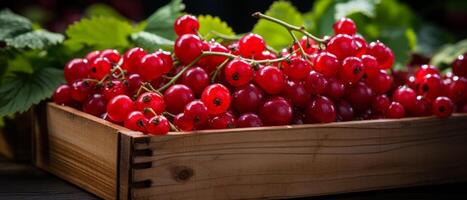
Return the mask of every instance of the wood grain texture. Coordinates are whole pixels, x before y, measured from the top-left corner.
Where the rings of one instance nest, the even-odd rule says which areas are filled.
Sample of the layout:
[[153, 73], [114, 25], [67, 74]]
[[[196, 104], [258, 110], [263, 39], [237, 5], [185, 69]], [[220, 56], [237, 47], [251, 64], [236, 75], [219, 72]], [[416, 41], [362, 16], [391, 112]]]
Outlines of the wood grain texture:
[[151, 154], [133, 157], [132, 163], [151, 163], [151, 168], [133, 170], [133, 181], [151, 181], [150, 188], [137, 188], [130, 191], [133, 199], [245, 199], [270, 198], [286, 198], [378, 189], [467, 180], [467, 115], [463, 114], [446, 119], [438, 119], [433, 117], [417, 118], [410, 118], [399, 120], [380, 120], [312, 125], [273, 127], [266, 128], [211, 131], [203, 131], [193, 134], [174, 134], [163, 137], [149, 137], [149, 142], [133, 144], [136, 151], [148, 150]]
[[104, 199], [116, 199], [118, 187], [117, 185], [118, 169], [118, 146], [119, 140], [117, 132], [119, 127], [110, 123], [78, 111], [72, 108], [59, 106], [49, 102], [46, 109], [46, 129], [36, 128], [35, 138], [36, 158], [36, 165], [86, 190], [91, 192]]

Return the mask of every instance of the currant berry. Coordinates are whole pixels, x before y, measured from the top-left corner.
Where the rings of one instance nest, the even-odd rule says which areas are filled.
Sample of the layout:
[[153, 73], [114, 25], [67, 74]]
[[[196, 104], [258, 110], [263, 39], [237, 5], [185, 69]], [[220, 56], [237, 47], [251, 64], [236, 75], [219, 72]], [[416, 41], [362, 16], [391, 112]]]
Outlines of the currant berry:
[[[228, 58], [224, 56], [203, 56], [198, 63], [202, 68], [206, 70], [207, 74], [212, 72]], [[203, 51], [215, 52], [222, 53], [229, 53], [229, 49], [228, 49], [219, 43], [217, 42], [209, 42], [207, 47], [203, 47]]]
[[192, 118], [189, 117], [183, 113], [179, 113], [181, 114], [176, 115], [173, 120], [174, 125], [181, 131], [189, 131], [193, 130], [194, 126], [194, 122]]
[[435, 74], [439, 75], [440, 74], [439, 70], [435, 67], [431, 65], [422, 65], [415, 73], [415, 79], [416, 83], [421, 83], [426, 75], [431, 74]]
[[340, 19], [334, 23], [333, 27], [335, 35], [340, 34], [354, 35], [356, 32], [356, 26], [352, 19], [346, 18], [342, 18]]
[[307, 105], [306, 112], [308, 120], [312, 122], [327, 123], [336, 121], [336, 111], [334, 106], [331, 100], [330, 101], [327, 97], [321, 96], [317, 96], [312, 99], [312, 101]]
[[148, 131], [146, 129], [148, 122], [147, 118], [146, 118], [142, 112], [138, 111], [134, 111], [130, 112], [124, 121], [124, 126], [129, 129], [136, 131], [144, 132]]
[[235, 110], [240, 113], [252, 112], [256, 112], [258, 109], [262, 104], [264, 100], [264, 95], [261, 89], [260, 89], [256, 86], [253, 84], [248, 84], [237, 89], [233, 94], [233, 96], [232, 103]]
[[366, 80], [367, 85], [373, 90], [375, 94], [379, 95], [380, 94], [384, 94], [388, 92], [391, 88], [393, 84], [392, 78], [391, 77], [386, 71], [382, 70], [377, 70], [379, 71], [375, 74], [371, 76], [368, 76]]
[[276, 67], [272, 66], [265, 66], [260, 68], [260, 69], [256, 71], [255, 80], [256, 84], [260, 86], [266, 93], [271, 94], [278, 94], [282, 91], [285, 86], [285, 80], [284, 75], [282, 71]]
[[440, 118], [444, 118], [448, 117], [452, 115], [454, 109], [454, 105], [452, 101], [448, 97], [442, 96], [437, 98], [433, 101], [432, 107], [432, 111], [436, 116]]
[[[306, 36], [303, 36], [299, 41], [300, 46], [301, 46], [305, 53], [309, 55], [314, 53], [318, 51], [318, 48], [315, 47], [316, 44], [315, 44], [314, 40]], [[295, 43], [294, 42], [293, 47], [294, 51], [299, 51], [299, 46]]]
[[120, 54], [117, 50], [113, 49], [105, 49], [107, 50], [103, 50], [100, 54], [100, 57], [106, 58], [108, 60], [113, 64], [117, 64], [119, 62], [121, 57]]
[[226, 81], [231, 85], [237, 87], [247, 84], [252, 80], [254, 75], [254, 71], [251, 65], [245, 61], [238, 59], [236, 59], [231, 61], [225, 66], [225, 70], [224, 72]]
[[181, 83], [189, 87], [193, 91], [196, 96], [200, 96], [204, 89], [208, 86], [210, 82], [209, 77], [207, 73], [203, 68], [199, 67], [193, 67], [189, 69], [183, 74], [182, 73], [181, 82]]
[[458, 104], [462, 104], [467, 102], [467, 79], [462, 77], [454, 76], [451, 83], [448, 85], [447, 92], [447, 96], [453, 101]]
[[425, 97], [421, 96], [417, 96], [416, 100], [414, 103], [413, 107], [409, 108], [409, 112], [414, 116], [426, 116], [431, 115], [431, 100], [429, 100]]
[[292, 119], [292, 108], [289, 102], [283, 98], [281, 97], [276, 97], [271, 99], [270, 99], [264, 103], [261, 107], [259, 112], [262, 122], [266, 125], [272, 125], [270, 126], [279, 125], [286, 125], [290, 123]]
[[364, 67], [362, 62], [359, 58], [355, 57], [348, 57], [344, 59], [342, 63], [342, 67], [338, 75], [339, 79], [345, 83], [352, 84], [356, 83], [357, 82], [363, 77], [364, 71]]
[[71, 93], [72, 98], [76, 101], [80, 102], [84, 102], [90, 95], [94, 93], [94, 82], [84, 81], [77, 81], [73, 83], [71, 87], [72, 88]]
[[345, 86], [340, 80], [335, 78], [332, 78], [328, 80], [328, 81], [326, 89], [324, 90], [324, 94], [328, 97], [334, 99], [334, 100], [342, 98], [345, 94]]
[[309, 72], [305, 79], [304, 84], [305, 87], [307, 92], [310, 94], [316, 95], [323, 94], [326, 90], [328, 83], [327, 79], [321, 74], [313, 70]]
[[256, 58], [254, 59], [261, 60], [272, 60], [277, 58], [277, 56], [273, 53], [269, 52], [271, 51], [266, 50], [264, 51]]
[[367, 49], [368, 45], [366, 41], [362, 36], [358, 35], [353, 35], [352, 37], [353, 39], [357, 45], [357, 51], [356, 56], [361, 56], [365, 54]]
[[192, 119], [193, 119], [194, 125], [205, 124], [203, 123], [207, 122], [209, 115], [208, 109], [205, 104], [201, 101], [197, 100], [193, 100], [195, 101], [192, 101], [186, 105], [184, 111], [184, 115]]
[[372, 103], [372, 107], [373, 111], [377, 112], [378, 113], [386, 113], [386, 112], [388, 108], [391, 103], [390, 99], [384, 94], [382, 94], [375, 97]]
[[378, 63], [375, 57], [370, 55], [369, 55], [366, 54], [361, 56], [361, 60], [363, 64], [364, 68], [364, 77], [369, 78], [370, 78], [377, 75], [379, 72], [380, 71]]
[[251, 33], [248, 33], [241, 38], [238, 45], [240, 54], [244, 57], [250, 58], [254, 58], [258, 56], [266, 49], [266, 45], [264, 40], [260, 35]]
[[410, 88], [406, 86], [402, 86], [395, 90], [393, 94], [393, 101], [398, 102], [402, 105], [404, 106], [404, 108], [408, 110], [409, 108], [413, 107], [413, 103], [415, 102], [416, 98], [416, 93]]
[[437, 97], [441, 95], [443, 91], [442, 90], [443, 84], [441, 79], [439, 75], [435, 74], [427, 74], [423, 79], [418, 88], [418, 94], [423, 95], [424, 95], [428, 98], [433, 100]]
[[[155, 116], [154, 115], [153, 111], [154, 112], [159, 115], [163, 113], [165, 110], [165, 103], [163, 98], [160, 94], [153, 92], [145, 92], [138, 97], [135, 103], [136, 107], [136, 109], [144, 113], [147, 118]], [[151, 111], [147, 109], [151, 109], [153, 110]]]
[[374, 97], [374, 93], [366, 84], [362, 82], [359, 82], [347, 88], [346, 89], [345, 99], [351, 104], [356, 111], [362, 111], [366, 110], [370, 107]]
[[[113, 121], [118, 122], [122, 122], [126, 120], [129, 113], [135, 110], [134, 103], [131, 99], [131, 98], [125, 95], [118, 95], [109, 101], [107, 105], [107, 113], [109, 118]], [[140, 114], [144, 117], [142, 113]]]
[[101, 56], [101, 52], [97, 50], [95, 51], [93, 51], [89, 53], [85, 56], [85, 59], [89, 62], [87, 63], [91, 63], [96, 59]]
[[106, 108], [107, 102], [104, 97], [100, 94], [93, 94], [89, 99], [84, 102], [83, 107], [83, 111], [92, 115], [99, 117], [103, 115], [106, 111]]
[[64, 74], [66, 81], [70, 84], [78, 80], [85, 79], [83, 78], [88, 78], [90, 74], [90, 68], [87, 60], [85, 59], [73, 59], [66, 64], [64, 70]]
[[259, 116], [253, 113], [245, 113], [238, 117], [237, 121], [236, 122], [236, 127], [240, 128], [251, 127], [259, 127], [263, 126], [263, 124]]
[[466, 53], [462, 55], [459, 55], [455, 61], [453, 62], [452, 67], [452, 71], [454, 75], [462, 77], [467, 78], [467, 59], [464, 57], [467, 57], [467, 53]]
[[330, 53], [326, 52], [321, 52], [323, 53], [318, 54], [315, 60], [314, 69], [315, 70], [323, 75], [328, 78], [336, 76], [337, 74], [340, 70], [340, 65], [339, 61], [336, 56]]
[[158, 51], [154, 53], [157, 56], [162, 59], [163, 63], [162, 70], [163, 74], [166, 74], [172, 70], [173, 66], [173, 60], [170, 52], [159, 49]]
[[386, 113], [386, 117], [388, 118], [397, 119], [405, 117], [405, 110], [403, 105], [398, 102], [391, 102], [391, 103], [388, 108]]
[[146, 55], [146, 51], [145, 53], [144, 49], [137, 47], [130, 49], [124, 53], [123, 58], [123, 60], [122, 69], [126, 70], [129, 73], [136, 73], [136, 69], [139, 64], [140, 63], [142, 58]]
[[348, 102], [344, 100], [341, 100], [337, 102], [335, 106], [336, 108], [336, 119], [339, 121], [349, 121], [353, 120], [354, 116], [354, 112], [352, 107]]
[[130, 74], [127, 79], [128, 79], [128, 87], [130, 92], [132, 93], [136, 93], [142, 85], [143, 83], [143, 81], [140, 75], [138, 74]]
[[191, 15], [182, 15], [176, 19], [174, 25], [174, 29], [175, 33], [179, 36], [186, 34], [197, 34], [199, 29], [199, 23], [196, 17]]
[[208, 121], [209, 127], [211, 129], [222, 129], [235, 128], [235, 120], [234, 116], [230, 113], [229, 112], [225, 112], [218, 115], [211, 116]]
[[148, 120], [146, 127], [147, 132], [152, 135], [166, 135], [170, 130], [169, 120], [167, 120], [167, 118], [161, 115], [157, 115], [159, 116], [155, 116]]
[[209, 114], [214, 114], [214, 115], [223, 113], [227, 111], [230, 106], [231, 100], [231, 96], [229, 91], [226, 87], [221, 84], [212, 84], [205, 88], [205, 89], [202, 94], [201, 99], [201, 101], [205, 104], [208, 109]]
[[373, 56], [377, 59], [379, 66], [380, 69], [390, 69], [392, 66], [394, 62], [394, 57], [393, 53], [390, 48], [386, 47], [382, 42], [378, 41], [369, 44], [367, 51], [368, 54]]
[[141, 76], [143, 80], [147, 81], [151, 81], [156, 79], [160, 77], [164, 74], [164, 63], [162, 59], [160, 57], [153, 53], [154, 54], [148, 54], [143, 57], [140, 62], [137, 66], [136, 68], [136, 72]]
[[63, 105], [71, 105], [73, 102], [74, 101], [71, 94], [72, 92], [72, 88], [69, 86], [65, 84], [64, 85], [60, 85], [54, 92], [53, 96], [53, 100], [56, 104]]
[[102, 93], [104, 97], [107, 101], [109, 101], [114, 97], [120, 95], [126, 94], [127, 93], [127, 89], [128, 87], [124, 85], [125, 84], [118, 80], [114, 80], [106, 83], [102, 91]]
[[294, 57], [290, 60], [290, 64], [283, 67], [283, 71], [284, 73], [288, 78], [292, 80], [299, 81], [303, 80], [307, 76], [311, 69], [311, 65], [301, 57]]
[[307, 91], [303, 83], [298, 81], [288, 81], [283, 91], [285, 97], [291, 101], [293, 105], [304, 108], [310, 100], [311, 96]]
[[192, 90], [188, 87], [185, 85], [180, 84], [176, 84], [171, 86], [164, 92], [164, 101], [166, 104], [166, 110], [171, 113], [176, 114], [183, 112], [184, 109], [186, 105], [190, 102], [194, 100], [194, 94]]
[[192, 62], [193, 61], [202, 54], [203, 48], [203, 43], [201, 39], [196, 35], [192, 34], [185, 34], [181, 36], [175, 41], [174, 50], [174, 52], [176, 56], [180, 61], [181, 63], [186, 65]]
[[334, 54], [338, 59], [338, 60], [342, 60], [350, 56], [355, 56], [358, 52], [358, 48], [357, 44], [353, 39], [351, 36], [344, 34], [339, 34], [329, 39], [331, 40], [327, 43], [327, 47], [326, 50], [330, 53]]

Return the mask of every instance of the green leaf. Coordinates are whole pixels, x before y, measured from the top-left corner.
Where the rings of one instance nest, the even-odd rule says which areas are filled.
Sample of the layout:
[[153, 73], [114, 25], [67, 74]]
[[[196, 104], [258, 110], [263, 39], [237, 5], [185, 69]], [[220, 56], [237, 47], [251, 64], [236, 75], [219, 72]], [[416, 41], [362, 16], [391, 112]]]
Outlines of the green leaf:
[[32, 23], [26, 18], [19, 15], [15, 14], [8, 9], [4, 9], [0, 11], [0, 41], [2, 41], [8, 38], [14, 37], [15, 36], [32, 30]]
[[453, 37], [449, 33], [434, 25], [424, 23], [418, 28], [416, 33], [417, 35], [418, 40], [416, 48], [416, 52], [425, 56], [430, 57], [440, 48], [445, 44], [452, 43], [453, 41]]
[[334, 19], [337, 20], [343, 17], [345, 17], [355, 13], [361, 13], [371, 18], [375, 16], [375, 5], [376, 1], [374, 0], [352, 0], [350, 1], [336, 4], [335, 7], [336, 12], [335, 13]]
[[142, 31], [142, 32], [135, 33], [131, 36], [132, 40], [136, 45], [145, 49], [149, 51], [153, 51], [156, 49], [163, 48], [161, 49], [170, 50], [173, 46], [174, 42], [165, 38], [158, 36], [158, 35]]
[[95, 3], [97, 4], [93, 4], [86, 8], [84, 15], [89, 18], [98, 17], [109, 17], [114, 18], [120, 20], [128, 20], [123, 16], [116, 10], [112, 7], [108, 5], [101, 3]]
[[376, 17], [375, 19], [378, 24], [383, 27], [409, 27], [412, 25], [414, 17], [413, 13], [408, 6], [395, 0], [381, 0], [376, 6]]
[[430, 63], [435, 66], [442, 68], [449, 66], [458, 56], [463, 54], [467, 52], [467, 39], [465, 39], [455, 44], [450, 44], [446, 45], [437, 52], [432, 58]]
[[9, 38], [5, 40], [5, 41], [8, 47], [9, 46], [16, 48], [22, 48], [39, 49], [43, 49], [60, 43], [64, 40], [64, 36], [62, 34], [49, 32], [45, 30], [36, 30], [36, 31], [24, 33], [13, 38]]
[[72, 25], [66, 30], [66, 34], [69, 38], [65, 43], [71, 48], [75, 50], [83, 47], [84, 46], [89, 46], [95, 49], [116, 48], [127, 48], [130, 44], [128, 38], [131, 34], [135, 32], [135, 29], [126, 21], [119, 20], [114, 18], [104, 17], [94, 17], [90, 19], [85, 18], [76, 23]]
[[182, 0], [172, 0], [170, 3], [160, 8], [147, 19], [147, 25], [145, 31], [173, 40], [177, 37], [173, 29], [173, 25], [177, 17], [180, 16], [182, 11], [184, 10], [185, 6], [182, 2]]
[[19, 112], [25, 112], [33, 105], [51, 96], [54, 90], [60, 83], [64, 82], [63, 77], [63, 71], [52, 68], [44, 67], [32, 74], [17, 73], [14, 77], [9, 77], [7, 82], [0, 87], [0, 117]]
[[214, 36], [212, 33], [213, 31], [227, 36], [235, 36], [235, 32], [233, 31], [231, 27], [228, 26], [226, 22], [222, 21], [219, 17], [214, 17], [210, 15], [201, 15], [197, 17], [200, 25], [199, 33], [207, 40], [214, 38]]
[[[287, 30], [279, 25], [269, 21], [261, 19], [254, 27], [252, 32], [259, 34], [264, 38], [268, 45], [269, 45], [276, 49], [280, 49], [285, 47], [291, 44], [293, 40]], [[294, 25], [299, 26], [303, 25], [304, 21], [300, 13], [290, 2], [282, 1], [275, 1], [271, 6], [266, 12], [265, 14], [284, 21], [290, 24]], [[301, 35], [297, 33], [297, 37], [301, 37]]]
[[333, 33], [332, 26], [336, 20], [334, 20], [335, 14], [335, 6], [336, 2], [333, 0], [319, 0], [315, 2], [312, 10], [304, 14], [306, 29], [320, 37], [325, 35], [329, 35]]
[[[407, 34], [414, 30], [403, 28], [394, 28], [390, 29], [389, 28], [381, 30], [381, 34], [379, 39], [385, 44], [390, 47], [394, 54], [395, 58], [395, 62], [401, 64], [401, 66], [405, 66], [408, 63], [411, 50], [412, 50], [409, 39], [407, 36]], [[416, 37], [412, 33], [411, 37]]]

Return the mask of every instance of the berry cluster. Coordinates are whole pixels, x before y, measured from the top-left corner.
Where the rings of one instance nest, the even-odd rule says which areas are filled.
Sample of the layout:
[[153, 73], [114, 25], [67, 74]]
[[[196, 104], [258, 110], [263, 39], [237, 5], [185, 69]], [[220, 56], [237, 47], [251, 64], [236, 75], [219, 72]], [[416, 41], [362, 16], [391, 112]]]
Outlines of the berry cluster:
[[[255, 14], [265, 19], [280, 24], [289, 29], [295, 43], [277, 53], [270, 50], [260, 35], [249, 33], [237, 40], [222, 43], [204, 40], [198, 35], [199, 23], [193, 15], [180, 16], [173, 26], [178, 37], [174, 45], [174, 54], [161, 50], [149, 53], [140, 48], [131, 48], [122, 55], [116, 50], [93, 51], [84, 58], [71, 60], [65, 67], [64, 73], [67, 83], [57, 88], [53, 96], [55, 103], [74, 107], [117, 124], [121, 124], [130, 129], [156, 135], [167, 134], [169, 130], [180, 131], [242, 127], [252, 127], [312, 123], [324, 123], [364, 119], [396, 118], [434, 115], [448, 118], [454, 111], [467, 112], [467, 91], [466, 62], [460, 56], [454, 65], [453, 74], [442, 75], [434, 66], [423, 65], [413, 75], [406, 72], [392, 72], [394, 56], [390, 48], [378, 41], [367, 43], [363, 37], [357, 34], [357, 28], [352, 20], [344, 18], [333, 24], [335, 35], [321, 40], [298, 28], [294, 28], [281, 21], [262, 14]], [[292, 31], [300, 31], [305, 35], [299, 40]]]

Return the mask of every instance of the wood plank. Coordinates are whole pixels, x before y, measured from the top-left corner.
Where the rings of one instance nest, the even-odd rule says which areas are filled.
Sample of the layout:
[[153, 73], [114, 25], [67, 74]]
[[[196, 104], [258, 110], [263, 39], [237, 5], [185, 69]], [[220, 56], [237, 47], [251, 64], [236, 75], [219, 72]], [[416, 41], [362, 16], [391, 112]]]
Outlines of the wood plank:
[[134, 199], [225, 199], [286, 198], [378, 189], [424, 184], [429, 184], [467, 180], [467, 162], [465, 155], [467, 148], [467, 114], [457, 114], [449, 119], [438, 119], [433, 117], [415, 118], [396, 120], [378, 120], [316, 125], [288, 126], [237, 130], [203, 131], [193, 134], [175, 134], [163, 137], [149, 137], [150, 143], [133, 144], [137, 150], [148, 150], [153, 153], [147, 156], [135, 156], [133, 163], [152, 163], [152, 168], [133, 170], [133, 181], [148, 181], [152, 183], [150, 187], [133, 189], [131, 193]]

